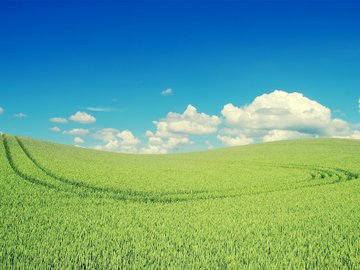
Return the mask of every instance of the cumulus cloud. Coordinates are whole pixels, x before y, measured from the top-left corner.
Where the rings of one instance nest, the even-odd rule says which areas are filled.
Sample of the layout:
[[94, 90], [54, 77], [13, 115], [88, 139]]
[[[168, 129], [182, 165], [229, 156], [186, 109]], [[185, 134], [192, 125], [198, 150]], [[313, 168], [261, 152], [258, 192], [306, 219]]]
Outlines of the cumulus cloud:
[[96, 120], [97, 119], [93, 116], [85, 112], [82, 112], [78, 111], [73, 115], [68, 118], [71, 120], [71, 121], [83, 124], [87, 124], [94, 123]]
[[17, 118], [24, 118], [28, 117], [28, 115], [20, 112], [21, 113], [17, 113], [13, 115]]
[[310, 134], [308, 134], [302, 133], [297, 131], [287, 130], [270, 130], [263, 138], [263, 142], [269, 142], [283, 140], [287, 140], [305, 138], [309, 138], [314, 136]]
[[349, 134], [342, 136], [332, 136], [335, 138], [350, 139], [360, 139], [360, 130], [353, 130], [355, 131], [351, 131]]
[[63, 131], [63, 134], [68, 135], [85, 135], [89, 133], [89, 130], [88, 129], [78, 128], [74, 128], [76, 129], [66, 130], [68, 131]]
[[94, 136], [94, 138], [103, 142], [103, 144], [99, 144], [93, 147], [94, 148], [100, 150], [119, 152], [132, 153], [137, 153], [138, 149], [137, 146], [142, 142], [137, 138], [135, 137], [131, 131], [127, 130], [120, 131], [120, 130], [113, 128], [104, 128], [99, 130], [98, 130]]
[[167, 154], [168, 152], [168, 150], [160, 146], [154, 145], [149, 144], [148, 146], [141, 149], [141, 153], [144, 154]]
[[168, 88], [164, 90], [161, 92], [162, 97], [163, 96], [169, 96], [174, 94], [173, 90], [170, 88]]
[[247, 145], [252, 143], [255, 141], [251, 138], [249, 138], [244, 135], [232, 136], [222, 135], [218, 135], [217, 138], [219, 140], [225, 144], [229, 146], [234, 146]]
[[55, 127], [51, 127], [49, 130], [56, 132], [60, 132], [62, 130], [58, 127], [54, 126]]
[[67, 119], [59, 117], [52, 117], [54, 118], [50, 118], [49, 121], [51, 122], [63, 124], [67, 123]]
[[84, 142], [84, 140], [83, 139], [79, 137], [75, 137], [73, 141], [75, 142], [73, 143], [80, 145], [78, 144], [83, 144]]
[[[269, 141], [295, 139], [313, 137], [345, 137], [350, 136], [352, 129], [348, 123], [340, 118], [332, 118], [330, 109], [319, 103], [306, 97], [302, 94], [297, 92], [291, 93], [279, 90], [276, 90], [271, 93], [262, 95], [255, 98], [253, 102], [243, 107], [238, 107], [230, 103], [225, 105], [222, 110], [222, 115], [225, 120], [227, 127], [219, 131], [226, 135], [232, 135], [232, 138], [240, 138], [237, 134], [242, 134], [254, 141]], [[231, 140], [226, 136], [219, 136], [218, 139], [228, 145]]]
[[95, 135], [94, 134], [95, 139], [102, 140], [100, 141], [107, 142], [112, 140], [116, 140], [116, 134], [120, 131], [114, 128], [104, 128], [99, 130], [98, 130]]
[[195, 107], [189, 104], [182, 114], [179, 113], [169, 112], [166, 117], [157, 121], [153, 121], [156, 127], [155, 133], [149, 130], [145, 134], [148, 139], [148, 146], [142, 149], [142, 153], [167, 153], [174, 149], [178, 149], [180, 146], [185, 145], [193, 144], [193, 141], [190, 140], [189, 135], [198, 135], [215, 133], [216, 132], [221, 121], [219, 117], [214, 115], [211, 116], [204, 113], [199, 113]]
[[3, 114], [5, 110], [1, 107], [0, 108], [0, 114]]
[[165, 134], [170, 133], [195, 134], [208, 134], [216, 132], [221, 121], [219, 117], [214, 115], [211, 116], [204, 113], [198, 113], [196, 108], [192, 105], [188, 105], [186, 109], [182, 114], [171, 112], [167, 114], [166, 118], [153, 122], [157, 127], [157, 131]]
[[332, 119], [330, 123], [328, 123], [328, 125], [324, 132], [326, 136], [331, 137], [342, 136], [346, 136], [352, 132], [352, 129], [349, 124], [345, 121], [341, 119], [337, 118], [333, 119]]
[[151, 136], [149, 137], [148, 138], [148, 146], [141, 149], [141, 153], [148, 154], [164, 154], [168, 153], [172, 150], [176, 149], [182, 145], [187, 145], [195, 143], [191, 141], [187, 136], [173, 137], [163, 138], [155, 136]]
[[[332, 118], [330, 109], [313, 100], [306, 97], [302, 94], [297, 92], [289, 93], [279, 90], [275, 90], [274, 92], [256, 97], [253, 102], [248, 105], [242, 107], [238, 107], [230, 103], [225, 105], [221, 112], [228, 126], [246, 131], [262, 133], [274, 130], [276, 134], [278, 130], [295, 131], [299, 132], [291, 135], [308, 134], [331, 137], [337, 135], [343, 135], [349, 131], [349, 126], [347, 122], [337, 118]], [[290, 134], [288, 131], [286, 134]]]
[[225, 105], [221, 113], [228, 124], [244, 128], [257, 129], [266, 129], [301, 130], [313, 132], [326, 128], [331, 121], [331, 111], [326, 107], [306, 97], [302, 94], [297, 92], [289, 93], [279, 90], [275, 90], [274, 92], [256, 97], [252, 103], [243, 107], [237, 107], [230, 103]]
[[129, 145], [138, 145], [140, 142], [140, 140], [133, 135], [131, 131], [127, 130], [126, 130], [119, 132], [116, 136], [122, 140], [122, 143], [124, 146]]

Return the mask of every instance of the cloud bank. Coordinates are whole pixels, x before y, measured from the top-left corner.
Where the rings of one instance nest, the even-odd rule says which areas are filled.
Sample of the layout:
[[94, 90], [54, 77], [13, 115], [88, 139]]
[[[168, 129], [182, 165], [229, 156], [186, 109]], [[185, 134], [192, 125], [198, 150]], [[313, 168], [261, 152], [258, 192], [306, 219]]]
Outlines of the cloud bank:
[[[191, 149], [200, 136], [201, 143], [209, 149], [213, 149], [221, 145], [232, 146], [248, 145], [253, 143], [297, 139], [301, 138], [330, 137], [356, 139], [360, 139], [360, 125], [351, 124], [339, 118], [333, 117], [330, 109], [322, 104], [305, 96], [298, 92], [288, 92], [280, 90], [276, 90], [256, 97], [251, 103], [244, 105], [237, 105], [230, 103], [224, 105], [219, 115], [211, 115], [204, 112], [199, 112], [195, 106], [189, 104], [182, 113], [174, 112], [169, 112], [162, 118], [153, 121], [155, 129], [146, 131], [144, 135], [145, 139], [144, 143], [128, 129], [122, 130], [111, 128], [92, 129], [96, 132], [81, 128], [76, 128], [63, 131], [62, 134], [77, 136], [72, 139], [76, 145], [84, 144], [84, 139], [78, 136], [88, 135], [99, 142], [90, 148], [102, 150], [128, 153], [163, 154]], [[85, 112], [79, 111], [69, 117], [72, 122], [83, 124], [95, 123], [97, 118]], [[54, 117], [49, 121], [63, 124], [68, 122], [66, 118]], [[111, 108], [93, 107], [86, 108], [92, 111], [107, 111]], [[168, 88], [162, 92], [163, 96], [173, 94], [172, 90]], [[54, 126], [50, 130], [60, 132], [60, 128]], [[360, 113], [360, 98], [358, 103]]]

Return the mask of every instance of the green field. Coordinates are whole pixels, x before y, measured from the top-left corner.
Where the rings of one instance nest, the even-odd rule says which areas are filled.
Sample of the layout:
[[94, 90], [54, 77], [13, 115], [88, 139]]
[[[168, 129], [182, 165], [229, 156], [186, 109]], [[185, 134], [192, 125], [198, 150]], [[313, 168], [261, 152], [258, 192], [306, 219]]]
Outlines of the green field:
[[103, 152], [3, 135], [0, 141], [0, 269], [360, 269], [360, 140], [314, 139], [268, 143], [203, 152], [165, 155], [134, 155]]

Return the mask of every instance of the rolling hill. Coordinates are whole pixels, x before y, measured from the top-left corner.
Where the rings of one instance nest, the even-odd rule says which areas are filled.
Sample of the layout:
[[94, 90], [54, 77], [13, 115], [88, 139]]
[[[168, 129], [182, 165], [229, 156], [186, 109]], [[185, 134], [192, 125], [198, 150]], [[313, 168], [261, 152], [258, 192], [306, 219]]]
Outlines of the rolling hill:
[[360, 141], [335, 139], [312, 139], [276, 142], [202, 152], [164, 155], [139, 155], [111, 153], [68, 146], [8, 135], [3, 135], [0, 140], [0, 269], [222, 269], [360, 269]]

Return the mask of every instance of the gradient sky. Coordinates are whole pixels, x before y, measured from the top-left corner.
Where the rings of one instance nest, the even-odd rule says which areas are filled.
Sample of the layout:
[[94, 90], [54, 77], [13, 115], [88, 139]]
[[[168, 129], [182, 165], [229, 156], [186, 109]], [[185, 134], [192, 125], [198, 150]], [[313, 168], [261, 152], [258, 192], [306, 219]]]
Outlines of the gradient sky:
[[[135, 147], [147, 147], [149, 136], [145, 136], [146, 130], [157, 131], [152, 121], [165, 118], [168, 112], [183, 113], [190, 103], [201, 113], [218, 116], [221, 122], [216, 132], [185, 135], [195, 143], [168, 148], [169, 152], [207, 149], [210, 144], [216, 147], [226, 146], [217, 137], [222, 128], [236, 128], [232, 125], [226, 127], [227, 120], [221, 112], [225, 104], [231, 103], [240, 108], [253, 102], [256, 97], [280, 89], [288, 93], [297, 92], [331, 110], [331, 119], [340, 118], [349, 125], [347, 132], [337, 133], [312, 132], [311, 135], [354, 137], [359, 128], [360, 68], [360, 3], [356, 1], [166, 1], [103, 1], [99, 4], [95, 1], [0, 1], [0, 128], [2, 132], [73, 145], [74, 136], [63, 134], [64, 129], [84, 128], [90, 130], [89, 134], [82, 136], [84, 146], [91, 147], [100, 143], [94, 134], [103, 128], [113, 128], [121, 131], [128, 130], [142, 142]], [[48, 120], [53, 117], [67, 118], [79, 111], [88, 113], [96, 118], [96, 123], [83, 124], [69, 120], [67, 124], [52, 123]], [[249, 132], [245, 136], [255, 136], [254, 142], [262, 141], [259, 136]], [[286, 126], [282, 129], [300, 132], [304, 130]], [[167, 89], [172, 89], [172, 95], [161, 95]], [[106, 111], [92, 110], [88, 108], [112, 108]], [[58, 126], [62, 132], [55, 132], [48, 129]], [[268, 130], [278, 130], [279, 126], [275, 125]], [[116, 136], [121, 141], [124, 137]]]

